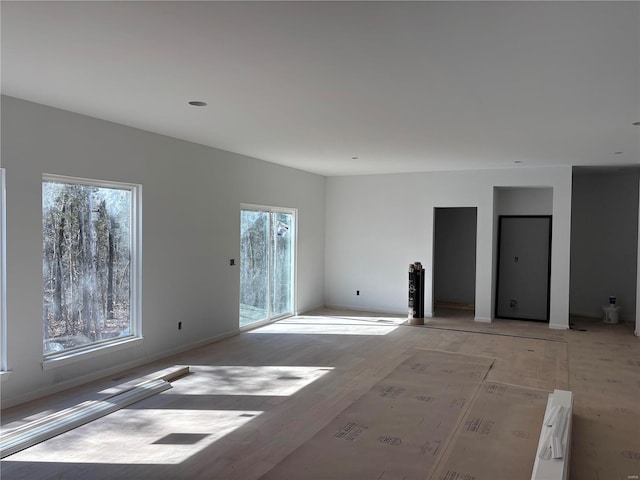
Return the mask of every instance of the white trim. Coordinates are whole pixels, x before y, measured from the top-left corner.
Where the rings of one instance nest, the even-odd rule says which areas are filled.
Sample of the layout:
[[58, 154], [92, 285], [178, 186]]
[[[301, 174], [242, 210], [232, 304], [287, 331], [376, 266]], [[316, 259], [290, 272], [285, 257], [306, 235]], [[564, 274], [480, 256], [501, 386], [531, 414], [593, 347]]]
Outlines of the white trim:
[[81, 358], [91, 358], [113, 348], [119, 349], [129, 345], [133, 340], [142, 341], [142, 306], [141, 302], [142, 294], [142, 185], [132, 183], [74, 177], [44, 173], [41, 180], [42, 184], [46, 182], [92, 186], [118, 190], [129, 191], [131, 197], [130, 214], [130, 224], [129, 229], [130, 233], [131, 255], [130, 272], [131, 293], [129, 326], [132, 336], [125, 339], [120, 338], [98, 343], [92, 343], [80, 348], [59, 353], [45, 354], [42, 366], [44, 370], [77, 361]]
[[558, 330], [568, 330], [569, 328], [569, 326], [568, 325], [560, 324], [554, 324], [550, 323], [549, 325], [549, 329]]
[[130, 228], [132, 251], [131, 267], [132, 295], [130, 307], [133, 317], [130, 321], [130, 326], [133, 322], [133, 335], [142, 338], [143, 333], [142, 326], [142, 184], [134, 185], [131, 194], [132, 198], [131, 215], [131, 228]]
[[[562, 417], [567, 422], [559, 428], [555, 427], [550, 428], [543, 422], [542, 426], [531, 478], [533, 480], [565, 480], [569, 478], [569, 474], [571, 447], [572, 413], [573, 405], [573, 392], [555, 389], [553, 393], [549, 394], [545, 414], [545, 418], [551, 416], [550, 413], [556, 409], [562, 408], [567, 413]], [[563, 453], [560, 458], [549, 458], [545, 455], [541, 455], [541, 452], [546, 452], [554, 445], [549, 443], [552, 438], [552, 433], [558, 433], [557, 442], [556, 447], [562, 447]]]
[[297, 311], [294, 315], [295, 316], [300, 316], [309, 314], [318, 310], [326, 308], [324, 304], [319, 304], [314, 306], [312, 305], [301, 311]]
[[285, 207], [278, 207], [261, 205], [241, 203], [239, 209], [244, 210], [260, 211], [269, 212], [291, 213], [296, 212], [297, 215], [297, 208]]
[[292, 285], [292, 311], [293, 315], [298, 309], [298, 284], [297, 280], [298, 276], [298, 237], [298, 209], [291, 209], [292, 213], [293, 223], [292, 229], [294, 232], [294, 236], [292, 248], [292, 253], [293, 257], [292, 262], [292, 279], [291, 277]]
[[277, 317], [261, 320], [239, 327], [239, 332], [244, 332], [268, 325], [284, 319], [293, 317], [293, 314], [286, 314]]
[[[350, 310], [369, 313], [378, 314], [401, 315], [406, 315], [408, 319], [408, 309], [400, 310], [391, 308], [387, 309], [383, 307], [373, 307], [350, 305], [328, 304], [323, 307], [327, 309], [342, 310]], [[425, 314], [425, 318], [431, 318], [433, 315], [429, 317]]]
[[5, 172], [5, 168], [0, 168], [0, 372], [8, 372], [7, 339], [6, 284], [6, 195]]
[[127, 189], [133, 191], [141, 187], [141, 185], [132, 183], [104, 180], [75, 177], [53, 174], [43, 173], [42, 177], [42, 181], [56, 182], [59, 183], [67, 183], [81, 185], [88, 185], [106, 188], [121, 189]]
[[129, 348], [140, 345], [143, 341], [143, 337], [127, 337], [118, 341], [114, 341], [98, 344], [93, 343], [84, 348], [72, 350], [54, 355], [46, 356], [41, 364], [44, 371], [68, 365], [78, 361], [96, 357], [104, 354]]

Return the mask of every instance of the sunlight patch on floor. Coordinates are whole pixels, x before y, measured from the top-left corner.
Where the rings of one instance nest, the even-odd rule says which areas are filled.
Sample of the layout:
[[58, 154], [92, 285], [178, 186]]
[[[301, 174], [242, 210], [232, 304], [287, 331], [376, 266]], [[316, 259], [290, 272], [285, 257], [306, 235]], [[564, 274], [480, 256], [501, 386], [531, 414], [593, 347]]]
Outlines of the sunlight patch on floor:
[[146, 409], [123, 409], [101, 419], [99, 424], [94, 422], [8, 457], [11, 461], [26, 462], [86, 463], [171, 464], [178, 464], [260, 415], [260, 411]]
[[168, 395], [232, 395], [289, 396], [313, 382], [332, 370], [332, 367], [280, 366], [202, 366], [196, 365], [191, 367], [193, 374], [180, 380], [179, 384], [175, 384], [173, 389], [164, 393]]
[[270, 406], [279, 403], [334, 369], [331, 367], [303, 366], [221, 366], [191, 365], [191, 374], [172, 383], [173, 388], [110, 414], [7, 457], [10, 461], [23, 462], [149, 464], [178, 464], [259, 416]]
[[295, 317], [289, 318], [282, 320], [277, 323], [298, 323], [302, 322], [307, 323], [312, 322], [326, 324], [339, 324], [362, 325], [380, 324], [399, 325], [407, 321], [407, 317], [393, 316], [349, 315], [327, 316], [300, 315]]
[[333, 335], [368, 335], [373, 336], [386, 335], [393, 331], [401, 324], [405, 322], [407, 318], [389, 317], [351, 316], [346, 317], [320, 316], [298, 316], [283, 320], [252, 330], [246, 333], [277, 334], [310, 334]]

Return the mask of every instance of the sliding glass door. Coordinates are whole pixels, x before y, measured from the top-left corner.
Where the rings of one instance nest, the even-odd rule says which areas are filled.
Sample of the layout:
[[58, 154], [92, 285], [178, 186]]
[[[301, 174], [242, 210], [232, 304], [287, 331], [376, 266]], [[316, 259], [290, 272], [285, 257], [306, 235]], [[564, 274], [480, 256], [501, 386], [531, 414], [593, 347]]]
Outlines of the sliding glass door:
[[295, 211], [263, 207], [242, 207], [241, 214], [240, 284], [240, 327], [261, 321], [272, 320], [293, 314], [294, 308], [293, 294], [294, 290]]

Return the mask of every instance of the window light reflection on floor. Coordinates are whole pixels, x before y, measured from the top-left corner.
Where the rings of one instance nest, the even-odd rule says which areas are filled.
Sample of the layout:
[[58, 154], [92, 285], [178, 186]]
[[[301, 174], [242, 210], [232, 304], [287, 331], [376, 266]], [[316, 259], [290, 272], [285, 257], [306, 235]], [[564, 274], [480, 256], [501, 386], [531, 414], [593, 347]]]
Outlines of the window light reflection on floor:
[[406, 317], [390, 317], [348, 316], [343, 317], [325, 316], [298, 316], [283, 320], [252, 330], [246, 333], [279, 334], [313, 334], [336, 335], [386, 335], [395, 330], [398, 326], [406, 321]]
[[[155, 464], [177, 464], [182, 462], [260, 415], [261, 411], [154, 409], [123, 409], [99, 420], [83, 426], [11, 456], [6, 460], [26, 462], [83, 463], [93, 464], [100, 463]], [[162, 440], [176, 434], [202, 435], [200, 440], [194, 443], [163, 443]]]
[[238, 396], [242, 395], [271, 396], [289, 396], [315, 381], [331, 370], [331, 367], [304, 366], [206, 366], [196, 365], [191, 367], [192, 375], [181, 380], [179, 387], [165, 392], [169, 395], [229, 395]]
[[330, 367], [315, 366], [224, 366], [190, 365], [191, 374], [172, 383], [172, 388], [154, 396], [10, 456], [7, 460], [19, 462], [83, 463], [100, 464], [118, 463], [139, 464], [179, 464], [261, 415], [266, 411], [334, 369]]

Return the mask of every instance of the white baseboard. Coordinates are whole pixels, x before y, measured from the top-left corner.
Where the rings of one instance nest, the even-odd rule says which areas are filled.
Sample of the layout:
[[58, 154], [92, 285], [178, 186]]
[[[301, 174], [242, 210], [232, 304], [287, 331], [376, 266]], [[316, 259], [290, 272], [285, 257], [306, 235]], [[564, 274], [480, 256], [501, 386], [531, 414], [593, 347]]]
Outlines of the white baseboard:
[[383, 313], [392, 314], [404, 314], [408, 315], [408, 309], [400, 310], [391, 308], [379, 307], [364, 306], [350, 305], [340, 305], [333, 304], [329, 305], [325, 305], [325, 308], [330, 309], [339, 309], [359, 311], [368, 312]]
[[583, 317], [588, 318], [594, 318], [592, 319], [600, 318], [600, 320], [603, 316], [603, 313], [601, 312], [594, 314], [594, 312], [593, 311], [587, 312], [582, 312], [570, 311], [569, 314], [571, 316]]
[[304, 315], [319, 309], [325, 308], [325, 304], [318, 304], [318, 305], [306, 307], [302, 309], [296, 311], [295, 316]]
[[484, 323], [491, 323], [492, 321], [492, 319], [491, 318], [483, 317], [477, 317], [477, 316], [473, 318], [475, 322]]

